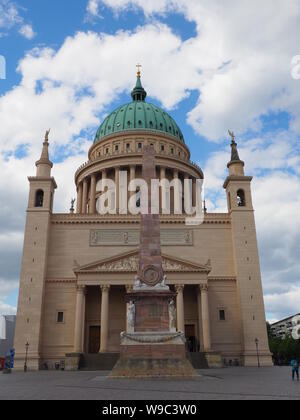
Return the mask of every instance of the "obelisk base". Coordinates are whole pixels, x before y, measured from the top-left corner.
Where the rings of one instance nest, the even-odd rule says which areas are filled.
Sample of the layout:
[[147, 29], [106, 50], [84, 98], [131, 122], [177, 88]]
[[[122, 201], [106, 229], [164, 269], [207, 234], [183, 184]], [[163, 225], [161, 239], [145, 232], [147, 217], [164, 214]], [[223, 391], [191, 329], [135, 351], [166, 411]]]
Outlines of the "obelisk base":
[[183, 333], [157, 332], [147, 333], [134, 333], [130, 334], [122, 333], [121, 336], [120, 359], [109, 376], [112, 378], [129, 378], [184, 377], [195, 377], [198, 375], [186, 357], [185, 339]]

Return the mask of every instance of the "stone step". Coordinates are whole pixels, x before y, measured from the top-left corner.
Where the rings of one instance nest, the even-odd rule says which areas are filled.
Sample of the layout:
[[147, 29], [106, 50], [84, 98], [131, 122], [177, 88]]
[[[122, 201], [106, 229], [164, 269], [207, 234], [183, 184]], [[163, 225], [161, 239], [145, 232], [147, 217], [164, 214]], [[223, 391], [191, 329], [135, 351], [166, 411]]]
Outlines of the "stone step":
[[100, 353], [98, 354], [87, 354], [83, 355], [80, 370], [91, 371], [99, 371], [103, 370], [111, 371], [118, 361], [120, 357], [120, 353]]
[[207, 369], [209, 368], [208, 365], [205, 355], [205, 353], [192, 353], [188, 352], [187, 355], [187, 356], [191, 363], [195, 370], [196, 369]]

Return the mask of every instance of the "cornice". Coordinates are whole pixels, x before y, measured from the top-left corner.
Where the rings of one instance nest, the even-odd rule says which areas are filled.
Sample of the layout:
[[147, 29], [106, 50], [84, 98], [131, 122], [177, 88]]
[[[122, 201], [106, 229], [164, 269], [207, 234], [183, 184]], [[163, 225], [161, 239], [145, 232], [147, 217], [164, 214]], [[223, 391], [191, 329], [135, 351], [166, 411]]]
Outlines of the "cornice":
[[227, 177], [223, 186], [224, 189], [226, 189], [229, 183], [232, 182], [250, 182], [254, 179], [253, 178], [252, 176], [245, 176], [231, 175]]
[[[53, 224], [90, 225], [121, 224], [140, 224], [140, 217], [131, 215], [109, 215], [105, 216], [74, 214], [51, 214], [51, 223]], [[203, 225], [231, 225], [231, 219], [229, 213], [212, 213], [210, 214], [206, 214], [204, 220]], [[186, 224], [186, 215], [161, 215], [159, 219], [161, 224]], [[196, 228], [199, 226], [187, 226], [191, 228], [193, 227]]]
[[57, 185], [54, 177], [38, 177], [30, 176], [32, 177], [28, 177], [28, 181], [31, 182], [49, 182], [49, 181], [53, 183], [55, 190], [57, 187]]
[[57, 283], [64, 284], [72, 284], [77, 282], [76, 278], [48, 278], [47, 280], [46, 278], [46, 283], [49, 284]]

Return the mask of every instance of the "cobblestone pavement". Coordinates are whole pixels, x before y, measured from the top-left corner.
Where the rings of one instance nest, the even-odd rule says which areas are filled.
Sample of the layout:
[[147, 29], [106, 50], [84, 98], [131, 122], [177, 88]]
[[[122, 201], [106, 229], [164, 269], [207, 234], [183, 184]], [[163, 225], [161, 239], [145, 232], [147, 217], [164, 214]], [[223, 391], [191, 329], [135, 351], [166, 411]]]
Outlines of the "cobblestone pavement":
[[143, 380], [127, 379], [119, 380], [107, 378], [108, 372], [30, 372], [26, 374], [19, 372], [14, 372], [10, 375], [3, 375], [0, 371], [0, 400], [30, 400], [34, 399], [43, 400], [171, 400], [190, 400], [223, 399], [228, 400], [271, 399], [300, 400], [300, 382], [292, 382], [289, 368], [276, 368], [259, 369], [255, 368], [234, 368], [199, 371], [199, 377], [195, 379], [151, 379]]

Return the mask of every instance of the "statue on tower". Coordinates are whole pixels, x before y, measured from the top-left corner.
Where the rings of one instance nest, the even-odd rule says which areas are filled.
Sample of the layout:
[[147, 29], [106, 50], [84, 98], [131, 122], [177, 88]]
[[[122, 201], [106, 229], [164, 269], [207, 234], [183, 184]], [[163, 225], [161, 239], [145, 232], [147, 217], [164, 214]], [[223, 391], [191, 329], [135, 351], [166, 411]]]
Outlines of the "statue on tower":
[[230, 130], [228, 130], [228, 132], [232, 140], [231, 146], [232, 150], [231, 159], [232, 163], [234, 161], [240, 161], [239, 152], [238, 154], [237, 144], [235, 140], [236, 137], [235, 136], [234, 132]]
[[47, 144], [49, 140], [49, 136], [51, 129], [50, 129], [46, 131], [45, 136], [45, 142], [47, 142]]

